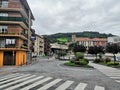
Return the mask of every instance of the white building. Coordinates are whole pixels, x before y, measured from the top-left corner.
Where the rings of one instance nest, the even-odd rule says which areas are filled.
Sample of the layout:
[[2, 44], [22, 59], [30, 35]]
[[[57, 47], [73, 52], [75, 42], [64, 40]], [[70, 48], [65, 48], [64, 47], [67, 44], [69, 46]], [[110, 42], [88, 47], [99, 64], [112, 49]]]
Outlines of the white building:
[[116, 37], [108, 37], [108, 43], [120, 43], [120, 37], [118, 36], [114, 36]]
[[37, 34], [36, 33], [36, 38], [34, 47], [34, 51], [33, 56], [42, 56], [44, 53], [44, 40], [43, 36], [41, 36]]
[[56, 43], [52, 44], [50, 44], [51, 46], [51, 48], [60, 49], [67, 50], [68, 48], [68, 46], [67, 45], [63, 45]]
[[81, 45], [85, 46], [87, 49], [91, 46], [105, 46], [107, 43], [107, 38], [90, 38], [80, 37], [76, 37], [76, 35], [72, 35], [72, 42], [77, 42]]

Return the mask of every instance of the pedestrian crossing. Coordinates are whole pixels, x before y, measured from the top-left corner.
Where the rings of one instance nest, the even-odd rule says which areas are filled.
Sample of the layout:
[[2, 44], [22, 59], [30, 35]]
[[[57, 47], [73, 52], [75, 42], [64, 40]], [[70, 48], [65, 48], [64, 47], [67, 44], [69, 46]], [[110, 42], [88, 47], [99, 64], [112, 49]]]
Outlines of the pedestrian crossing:
[[[74, 81], [69, 80], [65, 80], [58, 78], [48, 77], [36, 75], [31, 74], [19, 73], [15, 73], [7, 75], [6, 75], [2, 77], [0, 77], [0, 90], [69, 90], [67, 89], [72, 90], [86, 90], [84, 89], [88, 87], [88, 84], [87, 83], [79, 82], [76, 83], [75, 86], [73, 84], [76, 82]], [[94, 85], [94, 90], [105, 90], [105, 87], [97, 85]], [[70, 89], [70, 87], [74, 87], [75, 88]], [[51, 88], [53, 89], [50, 89]]]
[[118, 83], [120, 83], [120, 70], [115, 68], [110, 67], [102, 65], [95, 64], [90, 62], [89, 64], [92, 66], [95, 66], [93, 67], [97, 69], [107, 76], [114, 80]]

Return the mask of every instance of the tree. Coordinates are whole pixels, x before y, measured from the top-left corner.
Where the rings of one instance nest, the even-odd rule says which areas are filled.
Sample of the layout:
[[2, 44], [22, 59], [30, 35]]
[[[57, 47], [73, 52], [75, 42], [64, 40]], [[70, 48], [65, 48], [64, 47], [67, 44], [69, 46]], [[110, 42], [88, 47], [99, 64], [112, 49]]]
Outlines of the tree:
[[73, 50], [73, 48], [75, 44], [76, 43], [71, 43], [72, 44], [69, 44], [68, 48], [70, 49], [68, 50]]
[[116, 55], [114, 54], [118, 54], [116, 53], [120, 52], [120, 46], [117, 44], [107, 44], [106, 48], [106, 52], [112, 53], [114, 57], [114, 64], [116, 60]]
[[79, 52], [85, 52], [86, 50], [85, 46], [81, 45], [75, 44], [73, 48], [73, 51], [74, 53]]
[[101, 46], [91, 46], [90, 48], [89, 46], [88, 53], [91, 54], [95, 54], [96, 56], [96, 60], [97, 58], [97, 54], [100, 53], [104, 53], [104, 48]]

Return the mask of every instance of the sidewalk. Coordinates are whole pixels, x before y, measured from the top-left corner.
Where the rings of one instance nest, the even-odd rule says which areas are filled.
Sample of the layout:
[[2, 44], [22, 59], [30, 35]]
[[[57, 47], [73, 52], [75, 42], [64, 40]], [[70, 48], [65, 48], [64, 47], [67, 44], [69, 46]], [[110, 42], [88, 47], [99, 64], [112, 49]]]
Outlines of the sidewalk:
[[106, 66], [97, 64], [90, 62], [89, 61], [89, 65], [92, 66], [104, 74], [112, 79], [113, 79], [117, 82], [120, 83], [120, 70], [118, 69]]

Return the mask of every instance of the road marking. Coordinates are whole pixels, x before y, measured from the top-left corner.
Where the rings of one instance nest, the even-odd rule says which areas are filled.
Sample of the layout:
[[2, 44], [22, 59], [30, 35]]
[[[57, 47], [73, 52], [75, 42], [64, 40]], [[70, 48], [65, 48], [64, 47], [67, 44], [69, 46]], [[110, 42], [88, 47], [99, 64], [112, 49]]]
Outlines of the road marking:
[[57, 88], [54, 90], [66, 90], [70, 85], [74, 83], [74, 81], [68, 81], [70, 80], [67, 81], [61, 85]]
[[114, 80], [119, 83], [120, 83], [120, 80]]
[[[15, 84], [21, 81], [23, 81], [36, 76], [37, 75], [33, 75], [28, 77], [27, 76], [22, 79], [20, 79], [16, 81], [10, 82], [11, 83], [1, 85], [0, 88], [3, 88], [13, 84]], [[9, 90], [10, 90], [10, 89], [9, 88]]]
[[[45, 90], [51, 87], [61, 81], [63, 79], [55, 79], [55, 80], [49, 83], [38, 89], [36, 90]], [[62, 90], [62, 89], [61, 88], [61, 90]]]
[[0, 81], [1, 81], [11, 78], [21, 75], [19, 74], [13, 74], [15, 75], [8, 76], [0, 79]]
[[[46, 82], [47, 84], [37, 89], [38, 90], [46, 90], [50, 88], [50, 87], [54, 87], [54, 85], [55, 85], [61, 81], [63, 80], [61, 79], [50, 80], [52, 79], [52, 77], [48, 77], [44, 78], [44, 76], [40, 76], [29, 74], [21, 74], [17, 73], [15, 74], [7, 75], [5, 76], [10, 76], [9, 78], [4, 76], [5, 77], [0, 79], [1, 80], [0, 85], [0, 89], [9, 90], [13, 90], [19, 88], [21, 89], [19, 90], [28, 90], [36, 87], [40, 85], [41, 85], [41, 84]], [[66, 81], [57, 87], [56, 88], [55, 90], [64, 90], [69, 89], [70, 85], [71, 87], [74, 82], [75, 81], [73, 81], [68, 80]], [[74, 89], [71, 90], [85, 90], [86, 86], [87, 88], [87, 83], [78, 83]], [[94, 90], [105, 90], [105, 88], [101, 86], [96, 86], [95, 85]], [[120, 83], [120, 80], [114, 80], [119, 83]], [[5, 80], [3, 79], [8, 79], [6, 80], [2, 82], [2, 80]], [[48, 84], [47, 81], [48, 81], [51, 80]], [[21, 75], [23, 76], [20, 76]]]
[[8, 83], [7, 82], [19, 79], [26, 76], [29, 76], [31, 74], [25, 74], [27, 75], [19, 74], [23, 76], [16, 77], [2, 82], [0, 82], [0, 84]]
[[110, 73], [112, 74], [106, 75], [111, 77], [114, 76], [120, 76], [120, 74], [118, 75], [119, 74], [114, 74]]
[[29, 80], [16, 85], [5, 89], [6, 90], [12, 90], [19, 87], [29, 83], [42, 78], [45, 76], [40, 76]]
[[0, 78], [0, 79], [3, 78], [7, 77], [18, 74], [20, 73], [15, 73], [13, 74], [8, 75], [1, 77]]
[[116, 77], [109, 77], [115, 79], [120, 79], [120, 77], [114, 76]]
[[86, 83], [79, 83], [75, 89], [73, 90], [84, 90], [87, 85]]
[[95, 86], [95, 89], [93, 90], [105, 90], [105, 88], [100, 86]]
[[19, 89], [22, 90], [28, 90], [32, 88], [45, 82], [52, 79], [52, 77], [48, 77], [46, 78], [41, 80], [37, 82], [25, 87], [26, 88]]

